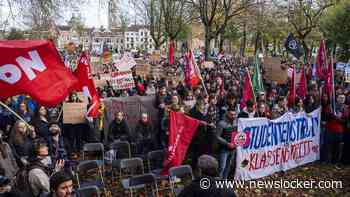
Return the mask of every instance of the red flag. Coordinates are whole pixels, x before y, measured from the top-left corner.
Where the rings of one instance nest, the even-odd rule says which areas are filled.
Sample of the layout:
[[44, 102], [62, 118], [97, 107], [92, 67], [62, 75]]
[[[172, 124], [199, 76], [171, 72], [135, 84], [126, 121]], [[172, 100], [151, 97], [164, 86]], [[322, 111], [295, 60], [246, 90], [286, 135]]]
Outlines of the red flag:
[[324, 75], [327, 71], [327, 65], [326, 54], [325, 43], [323, 39], [320, 41], [320, 45], [319, 47], [317, 56], [316, 61], [317, 71], [317, 75], [319, 79], [324, 79], [325, 77]]
[[192, 118], [184, 114], [179, 112], [175, 112], [171, 111], [170, 113], [170, 117], [169, 138], [169, 142], [166, 161], [165, 159], [164, 163], [164, 167], [161, 174], [167, 176], [169, 168], [180, 165], [185, 158], [188, 147], [191, 142], [194, 135], [201, 121]]
[[78, 63], [77, 69], [74, 74], [78, 78], [79, 82], [76, 88], [77, 90], [82, 91], [83, 91], [84, 95], [88, 97], [90, 99], [91, 103], [86, 116], [96, 118], [98, 114], [98, 110], [100, 105], [100, 99], [99, 97], [92, 77], [90, 63], [88, 58], [86, 54], [83, 52], [80, 57]]
[[292, 73], [292, 77], [290, 83], [288, 98], [288, 104], [290, 107], [294, 105], [296, 96], [295, 85], [295, 67], [293, 64]]
[[197, 65], [193, 56], [192, 51], [190, 51], [186, 54], [186, 58], [185, 75], [185, 80], [186, 84], [190, 87], [194, 87], [198, 85], [200, 81], [201, 77], [199, 69]]
[[171, 39], [169, 44], [168, 59], [169, 57], [168, 62], [171, 66], [172, 65], [174, 64], [174, 47], [175, 49], [174, 45], [174, 41], [172, 40]]
[[[335, 103], [334, 98], [334, 85], [333, 78], [334, 74], [333, 67], [333, 58], [331, 58], [331, 61], [329, 65], [328, 66], [328, 71], [325, 76], [325, 81], [324, 90], [323, 90], [327, 95], [331, 102], [330, 102], [332, 106], [332, 103]], [[331, 110], [334, 110], [334, 108], [335, 107], [331, 106], [333, 109]]]
[[300, 81], [299, 80], [299, 85], [297, 91], [297, 96], [302, 99], [305, 99], [307, 94], [307, 88], [306, 79], [304, 65], [302, 67]]
[[247, 68], [244, 78], [243, 90], [242, 95], [243, 93], [242, 98], [240, 104], [240, 108], [242, 109], [246, 106], [246, 102], [249, 100], [254, 99], [254, 96], [252, 84], [249, 72], [249, 71]]
[[51, 107], [56, 105], [63, 101], [73, 89], [73, 87], [77, 81], [71, 72], [67, 69], [62, 61], [60, 56], [54, 45], [51, 41], [39, 40], [34, 41], [14, 40], [9, 41], [0, 41], [0, 52], [1, 56], [0, 63], [0, 99], [3, 99], [20, 94], [28, 94], [41, 105]]

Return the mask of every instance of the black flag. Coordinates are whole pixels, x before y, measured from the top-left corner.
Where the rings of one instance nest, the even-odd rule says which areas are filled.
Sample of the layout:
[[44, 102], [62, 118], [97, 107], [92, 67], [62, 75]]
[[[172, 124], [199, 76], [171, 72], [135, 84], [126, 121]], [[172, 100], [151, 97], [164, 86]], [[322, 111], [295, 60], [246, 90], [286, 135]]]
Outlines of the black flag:
[[288, 52], [292, 54], [298, 59], [302, 56], [302, 53], [300, 45], [297, 41], [292, 33], [289, 33], [289, 34], [285, 42], [285, 47]]

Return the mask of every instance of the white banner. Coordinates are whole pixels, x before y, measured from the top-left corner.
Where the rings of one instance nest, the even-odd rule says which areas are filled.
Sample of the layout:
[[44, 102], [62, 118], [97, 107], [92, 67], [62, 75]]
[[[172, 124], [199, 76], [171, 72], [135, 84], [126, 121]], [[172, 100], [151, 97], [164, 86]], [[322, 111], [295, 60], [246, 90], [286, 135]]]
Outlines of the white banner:
[[130, 71], [126, 71], [124, 72], [115, 72], [111, 73], [111, 77], [110, 84], [116, 89], [120, 90], [127, 89], [135, 87], [134, 78], [133, 80], [132, 72]]
[[319, 145], [320, 137], [320, 108], [308, 114], [304, 113], [293, 114], [289, 112], [277, 119], [271, 120], [264, 118], [240, 118], [238, 121], [238, 131], [246, 142], [242, 146], [238, 146], [237, 149], [236, 168], [235, 179], [246, 180], [256, 179], [270, 175], [276, 172], [283, 171], [318, 160], [320, 155]]

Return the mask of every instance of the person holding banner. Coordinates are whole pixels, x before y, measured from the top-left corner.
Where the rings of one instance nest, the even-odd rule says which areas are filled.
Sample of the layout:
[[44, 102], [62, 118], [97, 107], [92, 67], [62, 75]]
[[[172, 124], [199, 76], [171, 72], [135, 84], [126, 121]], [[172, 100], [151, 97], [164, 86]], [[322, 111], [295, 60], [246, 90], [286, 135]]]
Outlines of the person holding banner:
[[336, 108], [335, 108], [333, 113], [328, 113], [327, 115], [329, 116], [329, 120], [326, 124], [326, 134], [327, 158], [327, 162], [329, 163], [336, 164], [340, 162], [341, 152], [342, 154], [341, 144], [343, 141], [343, 137], [345, 130], [345, 121], [348, 117], [349, 115], [348, 108], [345, 104], [345, 97], [343, 94], [339, 94], [337, 98], [336, 103]]
[[233, 108], [229, 108], [226, 113], [225, 117], [218, 123], [218, 126], [216, 131], [216, 135], [217, 141], [219, 145], [219, 174], [220, 178], [227, 179], [229, 175], [231, 166], [231, 160], [233, 159], [235, 152], [235, 146], [231, 141], [231, 137], [233, 132], [237, 131], [237, 113], [235, 109]]

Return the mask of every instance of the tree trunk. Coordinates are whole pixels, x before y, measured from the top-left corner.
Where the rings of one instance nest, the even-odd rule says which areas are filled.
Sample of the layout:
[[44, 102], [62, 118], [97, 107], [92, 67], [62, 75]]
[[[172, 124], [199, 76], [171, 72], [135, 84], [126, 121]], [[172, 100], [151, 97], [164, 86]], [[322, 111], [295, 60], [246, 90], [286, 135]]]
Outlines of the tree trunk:
[[273, 56], [276, 56], [276, 48], [277, 42], [275, 38], [273, 40]]
[[224, 41], [224, 37], [222, 32], [219, 37], [219, 52], [223, 51]]
[[246, 40], [246, 23], [244, 23], [243, 30], [243, 34], [241, 42], [240, 50], [240, 54], [243, 58], [245, 56]]
[[211, 39], [209, 33], [210, 35], [209, 28], [207, 27], [205, 27], [205, 60], [208, 61], [209, 59], [210, 47], [210, 43]]
[[255, 47], [254, 45], [255, 50], [254, 48], [254, 54], [256, 54], [259, 48], [260, 34], [260, 33], [258, 30], [255, 40], [255, 45], [254, 43]]

